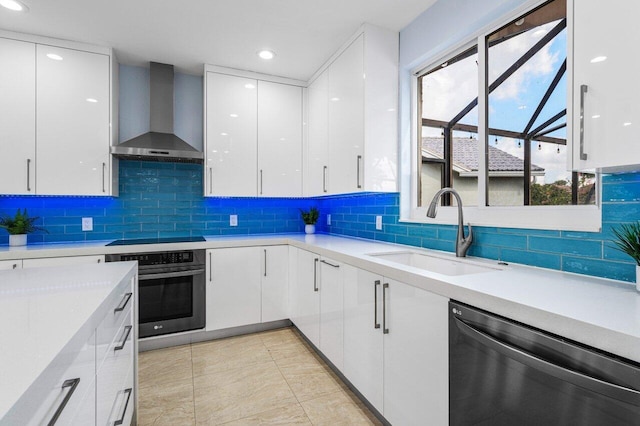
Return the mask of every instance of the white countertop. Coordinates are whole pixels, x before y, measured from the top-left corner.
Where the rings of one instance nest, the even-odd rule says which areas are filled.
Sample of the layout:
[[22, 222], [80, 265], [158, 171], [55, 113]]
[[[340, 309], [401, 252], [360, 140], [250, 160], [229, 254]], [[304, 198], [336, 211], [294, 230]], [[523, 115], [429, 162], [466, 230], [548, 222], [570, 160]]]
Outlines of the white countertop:
[[455, 260], [455, 254], [375, 241], [327, 235], [277, 234], [273, 235], [229, 236], [206, 237], [206, 242], [105, 247], [106, 241], [92, 243], [35, 245], [22, 248], [0, 247], [0, 260], [40, 257], [71, 256], [168, 250], [288, 244], [320, 254], [441, 295], [533, 326], [630, 359], [640, 363], [640, 295], [633, 284], [552, 270], [512, 264], [501, 267], [496, 261], [477, 258], [467, 258], [468, 262], [502, 268], [496, 271], [456, 276], [448, 276], [394, 263], [366, 255], [370, 253], [401, 251], [417, 251]]
[[118, 284], [133, 277], [137, 270], [135, 261], [122, 263], [79, 265], [72, 267], [51, 267], [0, 271], [0, 341], [2, 345], [0, 352], [0, 420], [21, 396], [70, 344], [86, 342], [97, 325], [111, 305], [107, 301]]

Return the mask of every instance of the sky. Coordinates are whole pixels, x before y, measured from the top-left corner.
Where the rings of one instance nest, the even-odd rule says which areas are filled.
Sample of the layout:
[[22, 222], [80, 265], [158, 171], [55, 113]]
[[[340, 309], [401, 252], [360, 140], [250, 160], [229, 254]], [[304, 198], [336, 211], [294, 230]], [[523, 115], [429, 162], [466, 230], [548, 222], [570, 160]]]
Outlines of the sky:
[[[566, 28], [516, 72], [489, 95], [489, 127], [519, 132], [523, 130], [562, 63], [566, 57]], [[445, 67], [423, 78], [423, 117], [449, 121], [478, 95], [477, 54]], [[535, 28], [492, 47], [489, 51], [489, 81], [492, 82], [558, 23], [552, 22]], [[571, 174], [567, 169], [567, 154], [566, 147], [557, 145], [546, 143], [532, 143], [532, 163], [545, 169], [545, 183], [551, 183], [557, 180], [570, 178]], [[561, 80], [533, 126], [533, 129], [566, 107], [566, 75]], [[524, 158], [524, 147], [518, 147], [518, 140], [502, 137], [490, 136], [489, 143], [519, 158]], [[477, 125], [477, 106], [462, 119], [460, 123]], [[566, 139], [566, 127], [548, 135]], [[435, 129], [423, 136], [440, 136], [441, 129]], [[553, 124], [567, 123], [565, 116]], [[469, 136], [469, 133], [459, 133], [455, 136]]]

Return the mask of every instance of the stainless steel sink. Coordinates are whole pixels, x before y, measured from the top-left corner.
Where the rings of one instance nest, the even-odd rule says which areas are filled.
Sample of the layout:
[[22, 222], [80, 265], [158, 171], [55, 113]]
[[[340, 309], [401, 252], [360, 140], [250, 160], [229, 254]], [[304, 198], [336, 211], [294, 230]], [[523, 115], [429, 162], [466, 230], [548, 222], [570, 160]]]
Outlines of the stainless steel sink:
[[499, 271], [502, 268], [483, 265], [466, 260], [449, 259], [443, 256], [436, 256], [410, 251], [404, 251], [402, 252], [372, 253], [367, 255], [374, 257], [396, 263], [421, 269], [432, 272], [450, 276], [465, 275]]

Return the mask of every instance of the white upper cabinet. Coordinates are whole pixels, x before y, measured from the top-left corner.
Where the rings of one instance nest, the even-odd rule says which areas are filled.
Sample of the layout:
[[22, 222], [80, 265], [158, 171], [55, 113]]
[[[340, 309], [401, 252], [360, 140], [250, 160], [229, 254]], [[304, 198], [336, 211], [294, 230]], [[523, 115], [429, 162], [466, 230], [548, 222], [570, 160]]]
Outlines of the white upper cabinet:
[[329, 61], [329, 65], [314, 76], [308, 90], [308, 139], [306, 155], [306, 195], [315, 195], [345, 193], [364, 191], [397, 192], [397, 136], [398, 34], [366, 23], [354, 38]]
[[272, 197], [302, 196], [302, 87], [264, 81], [258, 81], [258, 167], [259, 171], [258, 182], [258, 195]]
[[106, 55], [38, 44], [36, 57], [37, 111], [37, 193], [44, 195], [64, 194], [83, 195], [108, 195], [110, 150], [110, 57]]
[[640, 124], [640, 87], [635, 82], [640, 72], [640, 62], [630, 50], [628, 46], [637, 46], [640, 42], [640, 32], [636, 26], [637, 4], [629, 1], [615, 0], [611, 3], [594, 0], [574, 0], [568, 2], [568, 15], [573, 37], [573, 80], [571, 96], [573, 109], [571, 116], [573, 120], [573, 168], [577, 170], [588, 170], [602, 168], [606, 171], [615, 171], [618, 166], [640, 165], [640, 144], [636, 141]]
[[296, 197], [302, 195], [302, 82], [259, 74], [205, 65], [205, 155], [204, 196], [255, 196]]
[[205, 195], [222, 196], [256, 196], [257, 184], [257, 152], [256, 148], [257, 132], [257, 81], [254, 79], [206, 71], [205, 126]]
[[304, 169], [304, 176], [305, 194], [311, 196], [326, 195], [328, 192], [328, 169], [329, 163], [328, 130], [328, 72], [324, 72], [314, 80], [312, 84], [307, 88], [307, 116], [312, 119], [307, 119], [307, 139]]
[[0, 38], [0, 109], [0, 169], [2, 173], [0, 180], [0, 194], [35, 194], [35, 118], [35, 44], [26, 42]]
[[0, 194], [63, 195], [85, 195], [102, 196], [117, 195], [117, 162], [111, 159], [110, 147], [118, 130], [112, 128], [112, 118], [116, 113], [111, 91], [117, 79], [111, 49], [22, 34], [0, 31], [0, 85], [2, 93], [0, 101], [0, 171]]
[[329, 126], [329, 186], [332, 193], [344, 193], [355, 192], [363, 190], [364, 122], [364, 67], [363, 63], [364, 47], [364, 36], [360, 35], [332, 64], [328, 70], [329, 92], [328, 114]]

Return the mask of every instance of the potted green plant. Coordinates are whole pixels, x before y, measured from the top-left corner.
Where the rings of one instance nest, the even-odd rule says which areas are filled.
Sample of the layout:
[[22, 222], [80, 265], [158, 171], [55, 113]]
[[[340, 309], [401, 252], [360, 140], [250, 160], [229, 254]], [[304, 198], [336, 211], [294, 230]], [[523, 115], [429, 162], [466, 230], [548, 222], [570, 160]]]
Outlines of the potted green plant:
[[629, 255], [636, 263], [636, 290], [640, 292], [640, 222], [635, 222], [637, 223], [623, 224], [618, 228], [612, 228], [612, 231], [617, 240], [613, 240], [616, 249]]
[[316, 207], [312, 207], [307, 211], [300, 209], [302, 218], [305, 224], [305, 234], [315, 234], [315, 225], [319, 217], [319, 211]]
[[23, 246], [27, 244], [27, 234], [39, 231], [48, 232], [44, 228], [34, 225], [34, 222], [40, 218], [36, 217], [29, 217], [26, 208], [21, 212], [19, 208], [14, 216], [4, 216], [0, 217], [0, 228], [6, 229], [9, 234], [9, 246]]

